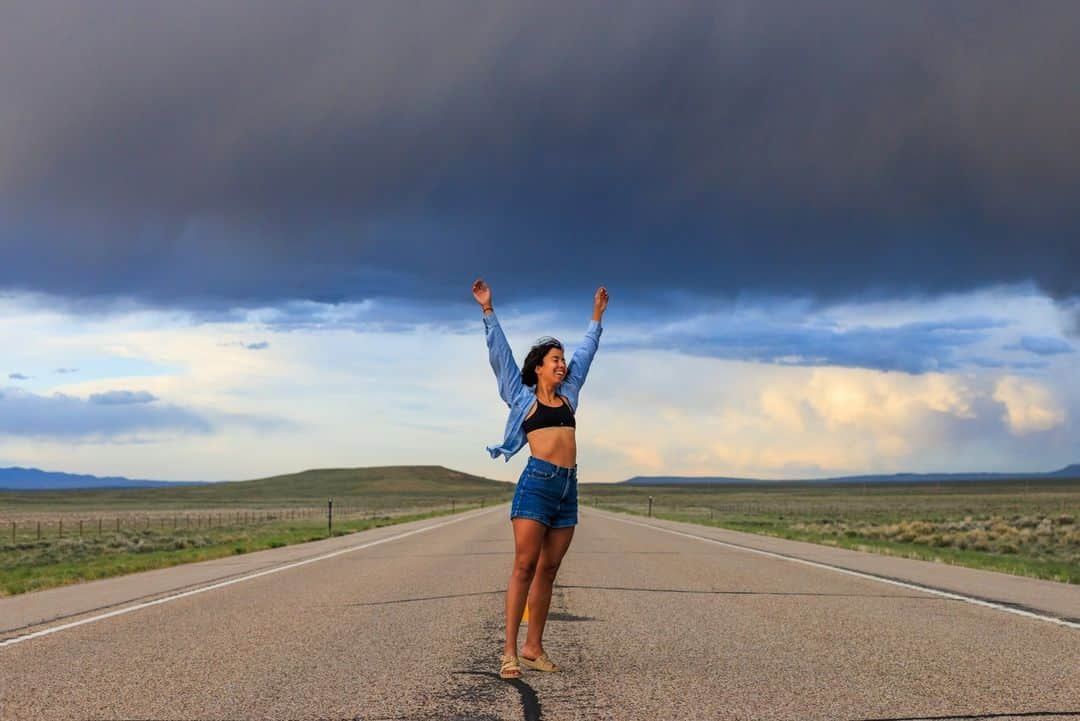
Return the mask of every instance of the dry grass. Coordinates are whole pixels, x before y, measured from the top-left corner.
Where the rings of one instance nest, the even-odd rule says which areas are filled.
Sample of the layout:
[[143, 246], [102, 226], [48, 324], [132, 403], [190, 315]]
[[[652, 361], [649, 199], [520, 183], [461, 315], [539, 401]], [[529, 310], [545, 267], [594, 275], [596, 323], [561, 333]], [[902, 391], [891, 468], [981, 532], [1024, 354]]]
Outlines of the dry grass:
[[793, 529], [822, 535], [877, 539], [941, 548], [945, 547], [1005, 554], [1021, 554], [1032, 557], [1057, 560], [1072, 564], [1080, 564], [1080, 528], [1070, 514], [1058, 514], [1054, 516], [1035, 515], [1006, 517], [994, 516], [982, 518], [967, 517], [958, 521], [938, 521], [914, 520], [883, 524], [861, 521], [796, 522], [791, 525]]

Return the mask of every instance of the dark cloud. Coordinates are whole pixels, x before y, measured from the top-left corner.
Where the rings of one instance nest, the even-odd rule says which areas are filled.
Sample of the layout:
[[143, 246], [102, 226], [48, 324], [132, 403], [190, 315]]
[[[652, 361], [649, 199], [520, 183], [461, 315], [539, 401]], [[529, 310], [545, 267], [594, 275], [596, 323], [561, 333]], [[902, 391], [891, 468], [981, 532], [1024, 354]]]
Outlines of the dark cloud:
[[1054, 337], [1045, 337], [1023, 336], [1017, 343], [1004, 346], [1005, 350], [1021, 350], [1043, 356], [1075, 352], [1074, 348], [1063, 339]]
[[200, 433], [210, 433], [213, 429], [211, 423], [198, 414], [180, 407], [157, 403], [116, 403], [87, 400], [61, 393], [44, 396], [13, 388], [0, 389], [0, 435], [7, 435], [31, 437], [112, 439], [144, 431], [174, 431]]
[[926, 294], [1029, 281], [1059, 300], [1080, 294], [1080, 144], [1080, 90], [1071, 79], [1080, 65], [1080, 45], [1073, 41], [1080, 10], [1075, 3], [849, 2], [620, 3], [461, 3], [427, 4], [376, 2], [310, 6], [282, 3], [17, 2], [0, 7], [0, 98], [0, 286], [77, 297], [122, 297], [228, 313], [232, 306], [302, 299], [333, 302], [379, 296], [456, 300], [479, 274], [489, 279], [502, 300], [590, 294], [601, 281], [627, 304], [652, 305], [666, 285], [708, 297], [753, 293], [806, 295], [821, 299]]
[[970, 365], [1029, 369], [1030, 364], [1001, 361], [963, 352], [988, 337], [988, 331], [1007, 325], [1002, 321], [986, 318], [963, 318], [949, 321], [915, 322], [893, 327], [857, 327], [845, 329], [823, 324], [816, 326], [787, 326], [754, 321], [732, 323], [718, 329], [715, 323], [702, 327], [698, 333], [693, 330], [660, 331], [644, 340], [622, 341], [607, 341], [606, 348], [632, 349], [637, 348], [675, 350], [688, 354], [735, 360], [802, 366], [836, 366], [919, 373], [951, 370]]
[[69, 374], [73, 373], [78, 372], [79, 369], [75, 368], [56, 368], [54, 372], [61, 374]]
[[250, 350], [262, 350], [268, 348], [270, 344], [266, 341], [259, 341], [246, 344], [245, 347]]
[[1049, 364], [1044, 361], [1012, 361], [982, 356], [974, 356], [964, 360], [972, 365], [982, 368], [1007, 369], [1020, 371], [1027, 370], [1040, 370], [1046, 368]]
[[[275, 332], [285, 332], [303, 330], [350, 330], [379, 333], [410, 332], [424, 326], [437, 329], [439, 333], [456, 334], [474, 334], [481, 310], [470, 297], [467, 303], [445, 303], [434, 306], [414, 299], [386, 300], [370, 300], [333, 304], [301, 300], [283, 301], [274, 306], [250, 309], [245, 311], [237, 310], [229, 320], [255, 324]], [[201, 323], [216, 319], [214, 314], [197, 313], [194, 318]]]
[[1061, 304], [1063, 313], [1064, 325], [1064, 332], [1070, 336], [1075, 338], [1080, 339], [1080, 296], [1068, 302]]
[[101, 405], [124, 405], [150, 403], [157, 401], [157, 397], [146, 391], [113, 390], [101, 393], [91, 394], [88, 402]]
[[58, 439], [75, 439], [93, 442], [128, 443], [140, 441], [139, 433], [173, 432], [205, 434], [214, 433], [226, 426], [240, 426], [265, 432], [293, 432], [302, 428], [301, 424], [284, 418], [225, 412], [204, 413], [162, 402], [147, 391], [112, 391], [91, 395], [87, 400], [59, 392], [46, 396], [11, 387], [0, 388], [0, 435]]
[[28, 380], [32, 377], [26, 375], [19, 372], [9, 373], [9, 379], [16, 380]]

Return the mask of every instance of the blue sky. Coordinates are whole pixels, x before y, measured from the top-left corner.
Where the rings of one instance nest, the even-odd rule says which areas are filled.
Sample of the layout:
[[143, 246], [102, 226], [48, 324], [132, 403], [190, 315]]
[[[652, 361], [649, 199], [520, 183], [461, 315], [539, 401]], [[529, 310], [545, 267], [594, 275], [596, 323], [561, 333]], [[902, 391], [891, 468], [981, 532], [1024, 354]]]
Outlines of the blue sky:
[[410, 7], [397, 3], [306, 7], [197, 3], [149, 8], [132, 3], [14, 3], [0, 9], [0, 324], [0, 464], [171, 479], [246, 478], [313, 467], [432, 463], [511, 481], [525, 458], [493, 462], [482, 448], [499, 441], [505, 418], [487, 358], [471, 281], [485, 277], [519, 362], [538, 335], [554, 334], [572, 348], [585, 331], [597, 285], [612, 295], [600, 350], [582, 397], [577, 434], [582, 478], [605, 481], [662, 473], [795, 477], [876, 471], [1047, 470], [1080, 460], [1080, 386], [1075, 379], [1080, 332], [1079, 92], [1071, 81], [1080, 57], [1068, 31], [1080, 13], [1069, 4], [845, 3], [620, 4], [617, 16], [606, 3]]

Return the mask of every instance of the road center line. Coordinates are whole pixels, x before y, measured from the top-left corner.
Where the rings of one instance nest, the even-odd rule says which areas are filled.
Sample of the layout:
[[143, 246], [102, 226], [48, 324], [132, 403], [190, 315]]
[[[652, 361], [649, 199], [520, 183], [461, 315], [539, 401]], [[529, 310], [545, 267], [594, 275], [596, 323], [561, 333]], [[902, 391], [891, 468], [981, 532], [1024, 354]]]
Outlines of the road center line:
[[356, 551], [432, 530], [490, 513], [500, 507], [496, 507], [468, 514], [432, 525], [398, 534], [367, 543], [342, 549], [246, 575], [153, 600], [122, 608], [94, 616], [1, 641], [0, 648], [17, 644], [64, 630], [123, 614], [249, 580]]
[[1074, 629], [1080, 629], [1080, 623], [1012, 607], [1007, 605], [913, 583], [901, 581], [828, 564], [804, 559], [793, 556], [722, 541], [704, 536], [688, 533], [637, 521], [617, 517], [608, 513], [595, 511], [598, 515], [613, 520], [702, 541], [798, 563], [911, 589], [1039, 620], [1046, 621]]

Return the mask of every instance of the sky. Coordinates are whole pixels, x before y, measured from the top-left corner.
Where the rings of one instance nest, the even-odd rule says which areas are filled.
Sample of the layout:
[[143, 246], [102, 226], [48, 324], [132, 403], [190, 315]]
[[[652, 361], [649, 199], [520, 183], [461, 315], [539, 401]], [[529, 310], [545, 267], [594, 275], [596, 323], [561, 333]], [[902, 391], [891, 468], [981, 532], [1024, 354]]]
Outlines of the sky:
[[499, 398], [471, 285], [483, 277], [519, 364], [536, 338], [554, 334], [572, 351], [583, 340], [599, 285], [610, 293], [600, 348], [581, 394], [576, 431], [580, 479], [605, 482], [641, 475], [717, 475], [785, 479], [876, 472], [1043, 471], [1080, 461], [1080, 154], [1075, 3], [936, 2], [522, 3], [258, 3], [14, 2], [0, 9], [0, 465], [173, 480], [245, 479], [320, 467], [435, 464], [506, 481], [516, 480], [529, 448], [506, 463], [483, 450], [502, 441], [507, 408]]

